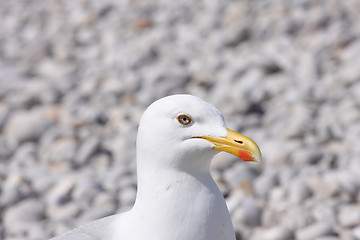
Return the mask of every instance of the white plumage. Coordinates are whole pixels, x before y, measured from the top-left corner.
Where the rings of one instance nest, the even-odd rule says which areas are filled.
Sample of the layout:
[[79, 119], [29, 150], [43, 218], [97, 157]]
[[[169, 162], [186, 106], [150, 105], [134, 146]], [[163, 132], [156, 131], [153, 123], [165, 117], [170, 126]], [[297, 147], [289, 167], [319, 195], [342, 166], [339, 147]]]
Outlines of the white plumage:
[[137, 158], [138, 190], [134, 207], [130, 211], [101, 219], [82, 226], [53, 239], [60, 240], [101, 240], [170, 240], [234, 240], [235, 236], [229, 213], [222, 195], [210, 174], [210, 163], [217, 150], [230, 152], [248, 161], [259, 161], [261, 157], [260, 152], [255, 143], [244, 136], [235, 133], [227, 129], [221, 113], [213, 106], [196, 97], [189, 95], [174, 95], [155, 101], [143, 114], [139, 127], [137, 139]]

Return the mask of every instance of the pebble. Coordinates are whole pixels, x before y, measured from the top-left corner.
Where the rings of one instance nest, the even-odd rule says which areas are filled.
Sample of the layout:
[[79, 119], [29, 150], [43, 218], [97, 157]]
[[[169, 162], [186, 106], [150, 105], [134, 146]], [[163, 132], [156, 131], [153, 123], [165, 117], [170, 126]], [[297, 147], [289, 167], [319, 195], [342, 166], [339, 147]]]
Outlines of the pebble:
[[211, 165], [212, 169], [218, 170], [222, 172], [223, 171], [227, 169], [228, 167], [232, 165], [238, 161], [236, 158], [229, 154], [224, 153], [220, 153], [216, 155], [212, 161]]
[[2, 129], [5, 124], [9, 114], [9, 108], [8, 106], [4, 104], [0, 104], [0, 129]]
[[77, 147], [77, 143], [75, 138], [70, 136], [71, 137], [63, 137], [59, 138], [53, 142], [53, 143], [48, 150], [47, 148], [46, 151], [43, 156], [44, 161], [50, 168], [54, 168], [54, 170], [68, 169], [72, 169], [75, 164], [75, 158]]
[[127, 188], [122, 189], [118, 196], [118, 200], [121, 204], [122, 205], [121, 209], [125, 208], [129, 208], [135, 201], [136, 193], [136, 189], [135, 189], [131, 187], [127, 187]]
[[7, 139], [0, 137], [0, 157], [2, 161], [4, 161], [10, 157], [14, 151], [16, 146], [16, 143], [7, 140]]
[[94, 181], [92, 181], [87, 179], [85, 180], [79, 180], [75, 185], [71, 192], [71, 197], [76, 200], [80, 202], [84, 202], [93, 201], [93, 200], [102, 190], [102, 188], [100, 184]]
[[356, 205], [345, 205], [347, 206], [340, 207], [338, 219], [341, 226], [346, 227], [350, 227], [359, 226], [360, 224], [360, 206]]
[[279, 226], [281, 227], [275, 227], [267, 229], [264, 229], [256, 233], [254, 237], [251, 239], [272, 240], [287, 240], [294, 239], [294, 232], [286, 228]]
[[356, 240], [360, 239], [360, 227], [358, 227], [360, 226], [356, 227], [352, 230], [352, 234], [355, 238]]
[[238, 186], [250, 184], [256, 179], [257, 174], [254, 170], [247, 166], [240, 164], [236, 164], [233, 168], [227, 169], [224, 173], [224, 180], [229, 184], [231, 188], [240, 187]]
[[323, 155], [319, 146], [313, 146], [315, 147], [307, 148], [303, 148], [299, 149], [293, 153], [292, 157], [294, 164], [299, 165], [310, 164], [314, 164], [318, 163]]
[[27, 183], [26, 179], [19, 173], [13, 173], [15, 174], [8, 175], [2, 185], [2, 193], [0, 196], [0, 201], [2, 206], [10, 206], [18, 202], [22, 199], [25, 198], [30, 197], [33, 193], [31, 186]]
[[296, 232], [296, 239], [303, 240], [305, 240], [316, 239], [320, 237], [330, 236], [334, 234], [333, 227], [330, 225], [323, 223], [315, 223], [311, 225], [306, 227], [306, 228], [301, 229]]
[[81, 212], [81, 208], [74, 202], [64, 204], [55, 206], [51, 206], [47, 208], [46, 213], [47, 217], [54, 219], [54, 221], [68, 221], [74, 218]]
[[43, 204], [38, 200], [29, 198], [24, 200], [13, 206], [12, 206], [5, 211], [4, 216], [4, 225], [8, 228], [10, 228], [18, 223], [23, 222], [29, 222], [29, 223], [38, 221], [44, 218], [44, 208], [45, 210], [44, 204]]
[[305, 181], [300, 180], [296, 180], [292, 182], [289, 185], [288, 192], [289, 190], [289, 201], [293, 203], [299, 204], [309, 197], [311, 196], [311, 192]]
[[30, 141], [36, 141], [46, 130], [53, 122], [52, 117], [47, 114], [46, 109], [41, 108], [37, 108], [29, 111], [18, 111], [11, 114], [5, 126], [4, 132], [6, 137], [10, 139], [13, 139], [19, 142]]
[[92, 155], [96, 153], [100, 146], [100, 140], [96, 137], [90, 137], [86, 139], [85, 139], [82, 144], [81, 144], [74, 157], [77, 164], [82, 165], [86, 163], [90, 158]]
[[257, 178], [256, 179], [254, 182], [254, 190], [256, 195], [261, 197], [262, 198], [266, 198], [271, 190], [275, 188], [277, 184], [277, 178], [276, 173], [263, 173], [262, 175]]
[[233, 215], [234, 220], [234, 224], [237, 225], [237, 224], [244, 225], [249, 227], [253, 227], [260, 226], [261, 224], [261, 219], [263, 211], [262, 208], [257, 205], [257, 204], [250, 201], [246, 201], [242, 202], [241, 207], [236, 210]]
[[275, 205], [280, 205], [281, 202], [287, 201], [288, 193], [286, 188], [284, 187], [276, 187], [274, 188], [273, 188], [269, 195], [269, 203]]
[[46, 199], [47, 203], [51, 206], [60, 206], [65, 204], [70, 201], [72, 192], [75, 187], [76, 183], [76, 181], [74, 177], [72, 177], [68, 176], [67, 178], [62, 180], [63, 181], [58, 182], [52, 187], [48, 193], [47, 192]]
[[322, 236], [318, 238], [316, 239], [318, 240], [336, 240], [340, 239], [336, 236]]

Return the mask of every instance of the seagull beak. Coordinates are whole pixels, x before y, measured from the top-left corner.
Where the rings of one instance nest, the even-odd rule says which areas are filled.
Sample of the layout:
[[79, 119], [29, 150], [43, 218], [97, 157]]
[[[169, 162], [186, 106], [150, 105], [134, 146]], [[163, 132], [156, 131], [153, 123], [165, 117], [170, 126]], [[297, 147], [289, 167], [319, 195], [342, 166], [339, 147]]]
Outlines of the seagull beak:
[[207, 140], [215, 145], [213, 149], [230, 153], [240, 158], [244, 161], [249, 161], [260, 162], [262, 158], [260, 150], [256, 143], [254, 141], [247, 137], [231, 130], [227, 129], [228, 134], [227, 137], [217, 137], [205, 136], [199, 137]]

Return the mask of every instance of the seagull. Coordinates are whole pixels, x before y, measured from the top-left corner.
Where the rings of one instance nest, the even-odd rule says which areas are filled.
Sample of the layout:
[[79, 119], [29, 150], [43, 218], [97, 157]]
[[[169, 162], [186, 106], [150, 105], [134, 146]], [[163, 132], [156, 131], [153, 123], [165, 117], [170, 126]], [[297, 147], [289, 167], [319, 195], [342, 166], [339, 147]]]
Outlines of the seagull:
[[52, 240], [215, 240], [235, 240], [235, 234], [228, 209], [222, 194], [210, 174], [210, 166], [211, 160], [217, 152], [224, 151], [234, 155], [245, 161], [261, 162], [261, 153], [259, 147], [249, 138], [228, 129], [221, 113], [212, 105], [195, 96], [184, 94], [163, 97], [150, 105], [144, 113], [140, 121], [136, 142], [137, 168], [138, 186], [135, 204], [131, 210], [126, 212], [117, 214], [86, 224], [57, 237]]

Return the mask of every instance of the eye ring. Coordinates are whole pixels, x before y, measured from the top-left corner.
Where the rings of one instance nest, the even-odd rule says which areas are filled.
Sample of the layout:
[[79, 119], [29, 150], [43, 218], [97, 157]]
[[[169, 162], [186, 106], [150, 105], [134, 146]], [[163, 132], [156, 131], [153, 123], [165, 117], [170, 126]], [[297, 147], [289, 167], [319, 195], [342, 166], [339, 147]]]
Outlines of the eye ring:
[[192, 121], [191, 117], [187, 116], [189, 115], [182, 114], [178, 116], [177, 119], [179, 123], [185, 126], [190, 124]]

